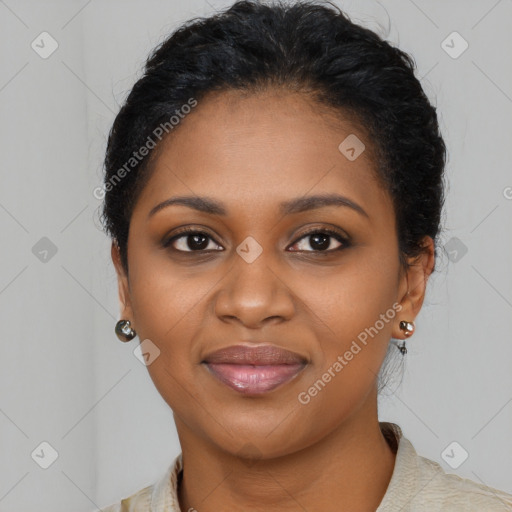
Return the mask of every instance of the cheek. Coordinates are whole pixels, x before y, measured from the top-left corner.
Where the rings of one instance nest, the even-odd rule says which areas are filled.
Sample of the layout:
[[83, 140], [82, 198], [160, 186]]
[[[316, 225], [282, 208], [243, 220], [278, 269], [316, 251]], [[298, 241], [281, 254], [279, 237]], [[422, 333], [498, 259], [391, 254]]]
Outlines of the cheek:
[[152, 263], [149, 257], [133, 274], [131, 286], [131, 294], [134, 318], [138, 333], [161, 344], [171, 344], [175, 340], [186, 341], [187, 336], [183, 337], [183, 332], [192, 332], [199, 321], [199, 313], [203, 308], [208, 292], [215, 283], [214, 276], [203, 274], [202, 278], [191, 279], [186, 275], [186, 271], [180, 271], [177, 267], [171, 268], [166, 265]]
[[[373, 264], [368, 258], [362, 259], [353, 258], [347, 265], [340, 266], [338, 271], [334, 271], [328, 276], [319, 281], [317, 276], [312, 277], [305, 274], [300, 279], [301, 286], [299, 290], [295, 287], [298, 294], [309, 310], [311, 318], [319, 321], [312, 324], [325, 331], [326, 339], [339, 340], [341, 346], [351, 339], [356, 339], [360, 332], [365, 332], [377, 323], [377, 329], [384, 337], [392, 331], [392, 320], [396, 313], [394, 306], [397, 296], [397, 276], [398, 269], [381, 260]], [[325, 336], [318, 336], [319, 341]], [[384, 314], [384, 322], [378, 320], [383, 318]]]
[[138, 336], [141, 342], [148, 339], [159, 349], [159, 355], [147, 368], [156, 387], [172, 408], [191, 399], [184, 390], [194, 394], [193, 383], [201, 348], [197, 342], [203, 329], [208, 306], [209, 294], [220, 278], [215, 274], [205, 274], [200, 278], [190, 278], [185, 271], [179, 272], [176, 268], [170, 269], [168, 265], [156, 264], [148, 258], [138, 266], [134, 257], [133, 270], [131, 278], [131, 294], [134, 322]]
[[[372, 391], [385, 355], [397, 313], [393, 284], [393, 273], [371, 272], [367, 270], [363, 273], [347, 269], [333, 277], [323, 289], [308, 295], [307, 303], [311, 318], [319, 320], [311, 323], [321, 349], [314, 356], [313, 371], [300, 390], [297, 398], [300, 408], [297, 413], [302, 419], [303, 427], [311, 437], [321, 437], [346, 418], [361, 405]], [[304, 283], [307, 289], [316, 290], [306, 279]], [[320, 425], [316, 419], [320, 417], [325, 419]]]
[[[314, 385], [315, 380], [322, 380], [317, 387], [322, 389], [322, 398], [316, 401], [319, 407], [328, 407], [341, 396], [346, 400], [360, 401], [371, 387], [378, 374], [386, 353], [400, 307], [396, 301], [396, 284], [398, 268], [384, 262], [372, 265], [370, 259], [360, 259], [346, 265], [324, 282], [322, 286], [318, 286], [318, 280], [307, 278], [301, 280], [302, 293], [309, 289], [308, 295], [304, 295], [307, 306], [306, 311], [312, 321], [310, 325], [321, 348], [314, 356], [315, 366], [315, 374], [308, 384]], [[312, 390], [308, 395], [314, 395], [316, 390]]]

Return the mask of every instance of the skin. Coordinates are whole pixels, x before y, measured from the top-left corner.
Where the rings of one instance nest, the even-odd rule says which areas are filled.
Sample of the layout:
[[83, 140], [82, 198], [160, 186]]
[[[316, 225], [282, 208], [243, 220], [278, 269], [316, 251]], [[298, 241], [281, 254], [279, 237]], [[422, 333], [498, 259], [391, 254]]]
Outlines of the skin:
[[[140, 340], [150, 339], [162, 352], [147, 368], [156, 388], [173, 411], [183, 455], [184, 469], [179, 495], [181, 510], [207, 512], [234, 510], [270, 511], [374, 511], [384, 496], [394, 468], [395, 455], [380, 431], [377, 412], [377, 377], [391, 337], [405, 339], [399, 320], [414, 321], [422, 306], [427, 280], [435, 263], [433, 239], [424, 237], [425, 252], [404, 269], [400, 266], [394, 209], [389, 194], [373, 175], [372, 142], [361, 128], [347, 118], [339, 120], [304, 95], [275, 90], [249, 95], [233, 92], [216, 93], [202, 100], [160, 148], [151, 177], [134, 207], [128, 242], [128, 276], [122, 267], [117, 247], [113, 243], [112, 256], [118, 277], [122, 319], [129, 319]], [[306, 357], [310, 363], [295, 379], [262, 396], [244, 396], [214, 379], [200, 362], [208, 352], [242, 342], [270, 342]], [[306, 406], [298, 401], [298, 394], [309, 389], [365, 329], [376, 322], [396, 302], [402, 308]], [[277, 208], [282, 201], [320, 193], [338, 193], [351, 199], [365, 210], [368, 217], [348, 207], [333, 206], [282, 216]], [[224, 203], [228, 215], [211, 215], [179, 204], [166, 207], [148, 219], [151, 209], [168, 198], [181, 195], [210, 197]], [[207, 256], [191, 251], [186, 234], [166, 249], [161, 245], [183, 225], [207, 232]], [[311, 227], [332, 228], [351, 237], [351, 245], [347, 246], [331, 237], [328, 256], [304, 232]], [[367, 148], [355, 161], [349, 161], [337, 148], [349, 134], [356, 134]], [[249, 264], [235, 250], [250, 235], [263, 249], [259, 257]]]

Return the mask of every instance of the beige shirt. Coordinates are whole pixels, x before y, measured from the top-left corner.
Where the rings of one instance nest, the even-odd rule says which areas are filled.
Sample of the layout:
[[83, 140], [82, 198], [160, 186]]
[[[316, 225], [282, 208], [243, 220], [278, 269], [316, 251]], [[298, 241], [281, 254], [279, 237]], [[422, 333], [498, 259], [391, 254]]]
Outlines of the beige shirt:
[[[380, 422], [381, 431], [396, 454], [395, 466], [386, 492], [376, 512], [512, 512], [512, 495], [491, 487], [445, 472], [438, 463], [418, 455], [413, 446], [403, 435], [399, 425], [392, 423]], [[161, 479], [156, 483], [141, 490], [118, 503], [102, 509], [105, 512], [188, 512], [180, 510], [177, 491], [178, 476], [183, 467], [182, 454], [179, 454]]]

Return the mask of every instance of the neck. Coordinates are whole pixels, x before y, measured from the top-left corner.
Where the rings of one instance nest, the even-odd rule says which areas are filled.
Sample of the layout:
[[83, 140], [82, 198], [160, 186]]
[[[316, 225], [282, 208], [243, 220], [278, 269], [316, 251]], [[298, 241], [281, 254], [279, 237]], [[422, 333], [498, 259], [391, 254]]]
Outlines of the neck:
[[320, 510], [327, 512], [346, 510], [353, 512], [374, 512], [381, 502], [393, 473], [395, 454], [382, 433], [378, 421], [375, 395], [375, 407], [366, 407], [367, 411], [362, 410], [320, 440], [301, 450], [281, 457], [249, 461], [222, 450], [190, 432], [186, 426], [176, 417], [176, 423], [182, 448], [183, 463], [183, 476], [178, 491], [181, 511], [197, 510], [203, 512], [250, 509], [256, 512], [274, 510], [291, 511]]

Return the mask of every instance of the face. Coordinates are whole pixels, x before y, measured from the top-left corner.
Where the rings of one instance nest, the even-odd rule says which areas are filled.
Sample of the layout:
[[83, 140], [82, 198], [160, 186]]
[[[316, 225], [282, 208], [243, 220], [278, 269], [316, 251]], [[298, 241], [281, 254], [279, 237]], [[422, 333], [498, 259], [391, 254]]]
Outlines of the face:
[[[130, 319], [141, 341], [150, 340], [151, 353], [160, 353], [147, 367], [158, 391], [174, 412], [179, 433], [205, 441], [234, 454], [249, 442], [266, 458], [292, 453], [314, 443], [341, 427], [348, 418], [376, 409], [376, 381], [391, 337], [404, 338], [398, 326], [400, 320], [413, 320], [421, 307], [428, 270], [433, 264], [432, 255], [407, 271], [401, 272], [393, 204], [386, 190], [375, 179], [371, 154], [372, 140], [347, 119], [338, 121], [302, 95], [272, 92], [243, 96], [233, 91], [205, 98], [169, 137], [154, 163], [154, 170], [135, 207], [131, 219], [128, 246], [129, 276], [122, 270], [115, 247], [112, 253], [118, 274], [123, 319]], [[264, 343], [294, 352], [304, 364], [286, 379], [278, 371], [269, 389], [238, 391], [218, 378], [203, 361], [214, 351], [240, 344], [251, 347]], [[160, 204], [176, 197], [205, 198], [216, 204], [214, 212], [182, 203]], [[355, 153], [340, 143], [354, 134], [365, 146], [365, 150], [356, 140]], [[331, 202], [306, 199], [314, 196], [340, 196]]]

